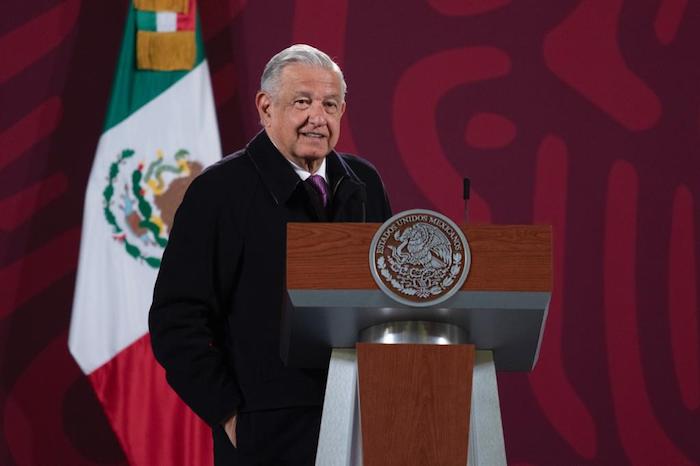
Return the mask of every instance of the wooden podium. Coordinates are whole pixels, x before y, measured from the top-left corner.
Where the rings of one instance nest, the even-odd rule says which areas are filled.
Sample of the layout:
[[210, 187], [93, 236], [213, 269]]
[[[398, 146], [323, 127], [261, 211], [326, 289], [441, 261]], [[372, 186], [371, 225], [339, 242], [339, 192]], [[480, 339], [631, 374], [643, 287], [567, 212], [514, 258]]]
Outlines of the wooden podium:
[[379, 290], [370, 272], [368, 248], [380, 224], [336, 223], [289, 223], [287, 241], [287, 286], [289, 301], [283, 314], [281, 355], [287, 364], [298, 367], [324, 367], [331, 358], [316, 465], [492, 465], [506, 464], [495, 371], [530, 371], [536, 362], [551, 292], [551, 229], [547, 226], [462, 226], [471, 250], [471, 269], [460, 291], [440, 304], [428, 307], [412, 307], [395, 302]]

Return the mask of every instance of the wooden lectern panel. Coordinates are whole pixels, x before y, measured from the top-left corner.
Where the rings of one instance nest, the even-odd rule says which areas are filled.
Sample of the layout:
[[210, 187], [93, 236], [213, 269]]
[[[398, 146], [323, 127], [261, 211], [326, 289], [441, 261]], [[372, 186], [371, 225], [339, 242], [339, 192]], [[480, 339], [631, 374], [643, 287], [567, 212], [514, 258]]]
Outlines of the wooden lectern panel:
[[[345, 289], [350, 290], [377, 289], [369, 268], [369, 249], [372, 238], [380, 223], [289, 223], [288, 227], [287, 248], [287, 288], [301, 290]], [[551, 226], [463, 225], [463, 230], [470, 246], [472, 262], [469, 274], [462, 288], [463, 291], [551, 291]]]
[[465, 466], [467, 462], [474, 351], [474, 345], [423, 345], [405, 344], [397, 345], [358, 343], [357, 348], [363, 458], [364, 466], [453, 466]]

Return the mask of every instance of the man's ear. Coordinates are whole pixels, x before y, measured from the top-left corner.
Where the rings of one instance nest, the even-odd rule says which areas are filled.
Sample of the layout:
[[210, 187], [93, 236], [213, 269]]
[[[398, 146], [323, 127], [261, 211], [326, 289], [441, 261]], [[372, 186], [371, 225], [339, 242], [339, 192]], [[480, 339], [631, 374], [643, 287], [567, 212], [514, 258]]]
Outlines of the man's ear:
[[261, 125], [265, 127], [269, 126], [271, 121], [271, 113], [272, 102], [270, 97], [267, 93], [263, 91], [259, 91], [256, 95], [256, 106], [258, 110]]

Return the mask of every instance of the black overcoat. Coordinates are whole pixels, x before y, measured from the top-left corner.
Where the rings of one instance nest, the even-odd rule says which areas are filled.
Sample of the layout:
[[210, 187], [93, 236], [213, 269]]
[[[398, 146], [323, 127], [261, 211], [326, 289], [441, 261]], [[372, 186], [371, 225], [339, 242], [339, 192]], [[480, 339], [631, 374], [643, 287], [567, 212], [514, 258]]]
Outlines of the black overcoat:
[[390, 206], [381, 180], [373, 166], [359, 157], [332, 152], [327, 157], [327, 173], [332, 194], [330, 209], [323, 210], [307, 184], [302, 182], [289, 163], [277, 150], [263, 131], [252, 140], [246, 148], [223, 159], [206, 170], [192, 182], [176, 215], [157, 280], [149, 318], [152, 346], [157, 359], [165, 369], [168, 382], [184, 401], [207, 423], [215, 427], [235, 412], [240, 412], [322, 404], [327, 371], [294, 369], [284, 365], [279, 357], [280, 315], [284, 297], [286, 230], [287, 222], [319, 221], [382, 222], [391, 216]]

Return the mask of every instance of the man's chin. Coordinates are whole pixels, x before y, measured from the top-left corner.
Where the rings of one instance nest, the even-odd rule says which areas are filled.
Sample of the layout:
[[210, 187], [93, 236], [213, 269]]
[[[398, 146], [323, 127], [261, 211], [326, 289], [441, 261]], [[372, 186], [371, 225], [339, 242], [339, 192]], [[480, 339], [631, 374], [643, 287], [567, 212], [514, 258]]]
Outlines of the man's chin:
[[298, 153], [298, 157], [302, 159], [310, 161], [319, 160], [324, 158], [330, 153], [331, 149], [327, 146], [323, 148], [314, 148], [310, 150], [300, 151]]
[[320, 152], [307, 153], [309, 152], [301, 154], [295, 154], [294, 160], [296, 164], [305, 169], [313, 173], [319, 167], [321, 162], [327, 154], [323, 154]]
[[302, 165], [306, 167], [311, 166], [316, 166], [316, 168], [325, 157], [325, 155], [322, 156], [318, 155], [319, 156], [316, 155], [312, 156], [306, 156], [300, 157], [300, 158]]

